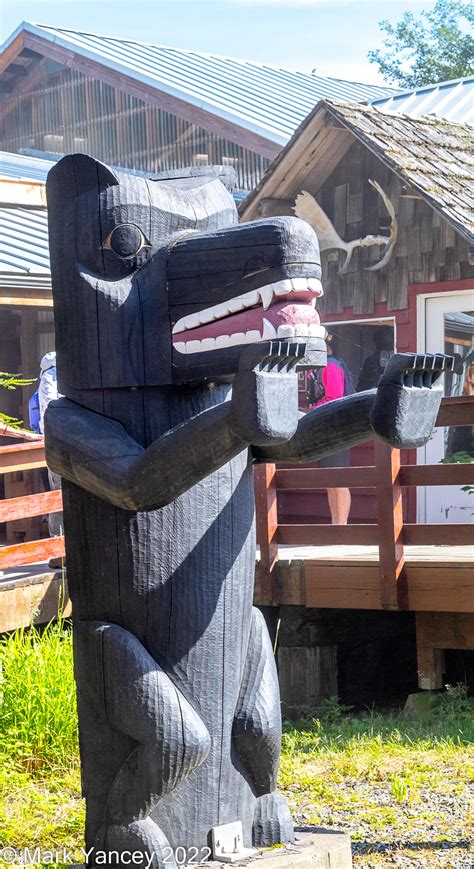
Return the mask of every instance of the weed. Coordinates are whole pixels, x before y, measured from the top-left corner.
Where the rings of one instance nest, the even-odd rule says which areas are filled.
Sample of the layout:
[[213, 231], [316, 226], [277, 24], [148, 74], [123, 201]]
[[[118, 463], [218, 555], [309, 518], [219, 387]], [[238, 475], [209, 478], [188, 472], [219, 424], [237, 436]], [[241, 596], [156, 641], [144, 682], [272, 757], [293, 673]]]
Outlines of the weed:
[[3, 675], [2, 700], [0, 707], [0, 732], [3, 751], [9, 757], [15, 759], [26, 772], [37, 772], [46, 764], [61, 766], [65, 759], [77, 754], [77, 735], [75, 690], [72, 665], [72, 645], [71, 632], [63, 620], [48, 625], [43, 631], [35, 627], [17, 630], [0, 641], [0, 662]]

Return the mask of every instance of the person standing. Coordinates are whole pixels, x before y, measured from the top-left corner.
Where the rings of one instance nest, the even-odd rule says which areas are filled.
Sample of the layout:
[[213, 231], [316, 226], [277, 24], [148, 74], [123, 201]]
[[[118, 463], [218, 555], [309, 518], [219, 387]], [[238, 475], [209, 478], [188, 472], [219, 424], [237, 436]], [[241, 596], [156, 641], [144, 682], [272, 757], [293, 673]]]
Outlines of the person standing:
[[374, 350], [365, 360], [361, 369], [357, 385], [357, 392], [363, 391], [377, 387], [379, 381], [391, 356], [394, 352], [394, 335], [393, 328], [387, 325], [383, 325], [375, 328], [373, 335]]
[[[355, 392], [351, 373], [343, 361], [333, 355], [331, 344], [331, 335], [326, 337], [328, 358], [326, 367], [320, 370], [312, 370], [307, 373], [308, 393], [308, 401], [310, 409], [321, 406], [326, 403]], [[327, 489], [327, 495], [332, 524], [347, 525], [351, 506], [351, 496], [350, 489], [345, 487], [332, 487]], [[331, 455], [323, 458], [319, 462], [319, 467], [348, 467], [350, 463], [350, 450], [341, 450]]]
[[[56, 351], [50, 351], [43, 356], [40, 363], [40, 380], [38, 390], [39, 414], [39, 433], [44, 437], [44, 417], [47, 406], [51, 401], [61, 397], [58, 391], [56, 365]], [[59, 537], [63, 535], [63, 511], [50, 513], [48, 518], [49, 537]], [[48, 478], [51, 491], [61, 489], [61, 477], [53, 472], [48, 467]], [[59, 569], [63, 567], [63, 558], [51, 558], [49, 562], [50, 569]]]

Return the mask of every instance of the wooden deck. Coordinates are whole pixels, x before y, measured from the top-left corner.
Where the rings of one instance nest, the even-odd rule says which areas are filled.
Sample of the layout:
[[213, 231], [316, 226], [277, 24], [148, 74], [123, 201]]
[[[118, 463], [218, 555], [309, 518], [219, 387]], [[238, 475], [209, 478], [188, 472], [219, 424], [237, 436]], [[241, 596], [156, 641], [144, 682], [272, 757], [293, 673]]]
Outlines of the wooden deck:
[[[380, 596], [379, 573], [379, 547], [374, 545], [289, 546], [278, 546], [278, 558], [269, 581], [264, 567], [257, 563], [255, 602], [259, 604], [303, 605], [307, 607], [383, 610]], [[474, 613], [474, 546], [405, 546], [405, 571], [408, 590], [408, 610], [417, 611]]]
[[[256, 570], [255, 603], [262, 605], [297, 605], [312, 608], [416, 611], [420, 687], [442, 687], [442, 649], [447, 648], [474, 649], [474, 525], [418, 525], [404, 521], [402, 498], [403, 487], [474, 484], [474, 464], [418, 466], [401, 465], [399, 452], [378, 441], [374, 466], [343, 468], [278, 468], [274, 465], [263, 465], [256, 469], [257, 535], [260, 547]], [[31, 624], [45, 622], [56, 615], [60, 601], [68, 604], [63, 574], [48, 570], [48, 559], [64, 555], [64, 540], [58, 538], [18, 542], [0, 548], [0, 632]], [[278, 492], [318, 490], [337, 485], [374, 489], [377, 508], [377, 523], [341, 526], [310, 524], [283, 524], [278, 517]], [[61, 509], [61, 492], [24, 495], [0, 501], [0, 522], [12, 522]], [[43, 443], [0, 447], [0, 474], [23, 474], [45, 465]], [[474, 398], [444, 399], [437, 422], [441, 426], [474, 424]]]
[[[279, 546], [278, 557], [269, 586], [258, 555], [256, 569], [255, 605], [301, 605], [313, 608], [332, 608], [382, 610], [379, 595], [378, 546], [292, 546]], [[409, 546], [404, 549], [409, 592], [409, 610], [418, 612], [465, 613], [474, 614], [474, 546]], [[33, 623], [43, 624], [56, 616], [60, 604], [67, 616], [72, 612], [62, 571], [50, 571], [47, 561], [5, 569], [0, 577], [0, 633]]]
[[48, 562], [38, 562], [21, 567], [4, 570], [0, 577], [0, 633], [35, 624], [44, 624], [56, 617], [60, 608], [67, 617], [72, 612], [67, 592], [65, 577], [62, 571], [51, 571], [48, 566]]

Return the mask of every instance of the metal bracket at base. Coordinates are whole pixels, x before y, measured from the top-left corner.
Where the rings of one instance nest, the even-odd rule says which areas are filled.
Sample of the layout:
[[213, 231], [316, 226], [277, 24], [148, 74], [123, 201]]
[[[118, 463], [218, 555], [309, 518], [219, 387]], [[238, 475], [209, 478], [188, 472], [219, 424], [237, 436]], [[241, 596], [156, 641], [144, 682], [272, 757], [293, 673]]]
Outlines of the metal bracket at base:
[[213, 858], [218, 861], [224, 863], [233, 863], [254, 856], [258, 853], [257, 849], [244, 847], [243, 842], [243, 833], [241, 820], [216, 827], [211, 829]]

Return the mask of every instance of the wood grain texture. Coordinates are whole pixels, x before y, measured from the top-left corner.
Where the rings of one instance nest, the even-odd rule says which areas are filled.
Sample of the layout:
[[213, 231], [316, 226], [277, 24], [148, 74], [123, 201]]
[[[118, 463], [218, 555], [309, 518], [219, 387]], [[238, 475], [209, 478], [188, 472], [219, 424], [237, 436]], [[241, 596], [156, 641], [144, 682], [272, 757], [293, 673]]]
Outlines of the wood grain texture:
[[[178, 312], [199, 312], [213, 303], [235, 298], [242, 290], [301, 275], [319, 277], [319, 249], [314, 232], [295, 217], [282, 217], [237, 227], [234, 201], [214, 171], [150, 180], [119, 174], [85, 155], [71, 155], [52, 168], [47, 184], [59, 387], [66, 397], [50, 405], [46, 414], [46, 455], [49, 467], [62, 476], [68, 581], [75, 623], [75, 658], [82, 769], [87, 808], [86, 843], [91, 848], [154, 851], [153, 869], [162, 869], [166, 847], [206, 848], [211, 828], [241, 819], [245, 846], [292, 841], [292, 822], [283, 797], [275, 792], [280, 743], [279, 695], [271, 644], [262, 617], [252, 610], [255, 540], [252, 465], [287, 453], [295, 463], [366, 439], [384, 422], [384, 437], [410, 435], [414, 424], [403, 379], [406, 360], [398, 357], [399, 393], [389, 406], [384, 397], [392, 382], [298, 419], [296, 363], [325, 357], [317, 342], [274, 340], [186, 354], [174, 350], [171, 330]], [[430, 382], [419, 386], [413, 408], [430, 426]]]

